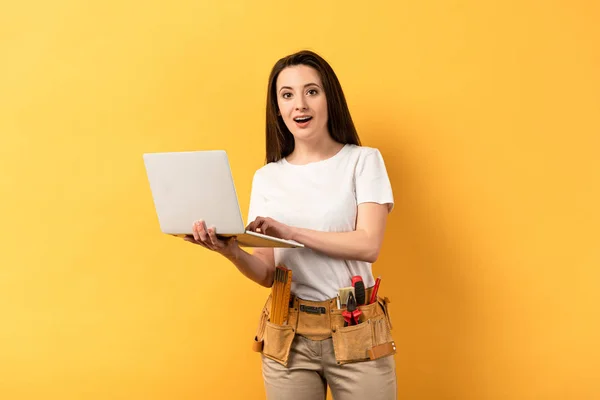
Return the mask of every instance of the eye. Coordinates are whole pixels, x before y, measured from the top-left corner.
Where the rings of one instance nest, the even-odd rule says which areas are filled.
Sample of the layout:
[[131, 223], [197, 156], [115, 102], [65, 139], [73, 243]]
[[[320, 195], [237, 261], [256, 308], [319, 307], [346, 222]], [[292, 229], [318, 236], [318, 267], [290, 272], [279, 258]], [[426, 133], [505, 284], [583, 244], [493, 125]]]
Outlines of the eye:
[[310, 89], [306, 92], [310, 95], [314, 95], [318, 94], [318, 91], [315, 89]]
[[282, 98], [287, 99], [289, 99], [290, 98], [292, 94], [288, 92], [286, 92], [282, 94]]

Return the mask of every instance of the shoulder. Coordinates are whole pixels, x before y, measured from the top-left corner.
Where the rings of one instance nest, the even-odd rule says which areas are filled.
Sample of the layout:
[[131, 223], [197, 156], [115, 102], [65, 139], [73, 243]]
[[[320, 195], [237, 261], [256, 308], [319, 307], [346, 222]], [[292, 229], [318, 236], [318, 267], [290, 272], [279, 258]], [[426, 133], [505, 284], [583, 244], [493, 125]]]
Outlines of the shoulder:
[[253, 179], [256, 182], [267, 180], [277, 174], [281, 171], [282, 164], [281, 160], [276, 162], [271, 162], [266, 164], [255, 171]]
[[378, 148], [366, 146], [361, 146], [352, 144], [348, 144], [347, 146], [349, 150], [349, 154], [360, 156], [366, 156], [376, 154], [380, 154], [380, 152]]
[[359, 176], [367, 178], [372, 178], [382, 176], [387, 174], [386, 164], [382, 155], [379, 149], [375, 147], [351, 145], [350, 150], [350, 162], [354, 167], [354, 172], [357, 177]]
[[382, 155], [379, 149], [374, 147], [353, 145], [347, 145], [348, 149], [348, 155], [353, 159], [359, 163], [369, 159], [383, 159]]

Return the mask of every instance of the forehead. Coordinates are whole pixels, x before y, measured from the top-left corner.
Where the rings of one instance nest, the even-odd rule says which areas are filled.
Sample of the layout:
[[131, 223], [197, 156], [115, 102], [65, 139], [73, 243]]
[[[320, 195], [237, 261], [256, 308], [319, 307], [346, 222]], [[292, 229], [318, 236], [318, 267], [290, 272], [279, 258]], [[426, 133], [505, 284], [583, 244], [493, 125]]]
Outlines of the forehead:
[[314, 68], [304, 65], [297, 65], [295, 66], [287, 67], [281, 71], [277, 79], [276, 85], [278, 89], [284, 86], [288, 86], [294, 88], [300, 88], [309, 83], [315, 83], [322, 86], [321, 79], [318, 72]]

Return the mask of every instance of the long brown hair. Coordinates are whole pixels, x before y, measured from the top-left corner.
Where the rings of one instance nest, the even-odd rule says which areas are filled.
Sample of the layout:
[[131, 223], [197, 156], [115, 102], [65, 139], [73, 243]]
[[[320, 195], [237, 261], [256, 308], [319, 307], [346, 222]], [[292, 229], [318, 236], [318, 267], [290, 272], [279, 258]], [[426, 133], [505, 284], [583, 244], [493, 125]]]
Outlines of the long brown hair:
[[320, 75], [326, 97], [328, 113], [328, 129], [332, 138], [339, 143], [360, 145], [360, 140], [351, 117], [341, 85], [331, 66], [320, 56], [312, 51], [304, 50], [282, 58], [276, 62], [269, 76], [266, 113], [266, 162], [276, 162], [292, 153], [295, 145], [294, 138], [282, 119], [278, 114], [278, 107], [276, 91], [276, 83], [278, 76], [283, 69], [291, 66], [304, 65], [314, 68]]

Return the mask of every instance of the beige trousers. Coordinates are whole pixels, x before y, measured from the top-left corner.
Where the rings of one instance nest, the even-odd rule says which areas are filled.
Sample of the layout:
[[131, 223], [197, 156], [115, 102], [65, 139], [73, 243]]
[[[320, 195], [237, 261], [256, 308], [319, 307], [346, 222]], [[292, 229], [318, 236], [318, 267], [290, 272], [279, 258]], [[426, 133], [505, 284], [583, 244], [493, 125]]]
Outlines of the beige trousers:
[[334, 400], [362, 399], [367, 400], [395, 400], [397, 393], [395, 367], [395, 361], [393, 355], [374, 360], [338, 365], [334, 355], [332, 339], [318, 340], [311, 340], [297, 334], [292, 343], [287, 368], [263, 355], [263, 376], [268, 400], [325, 400], [328, 384]]

